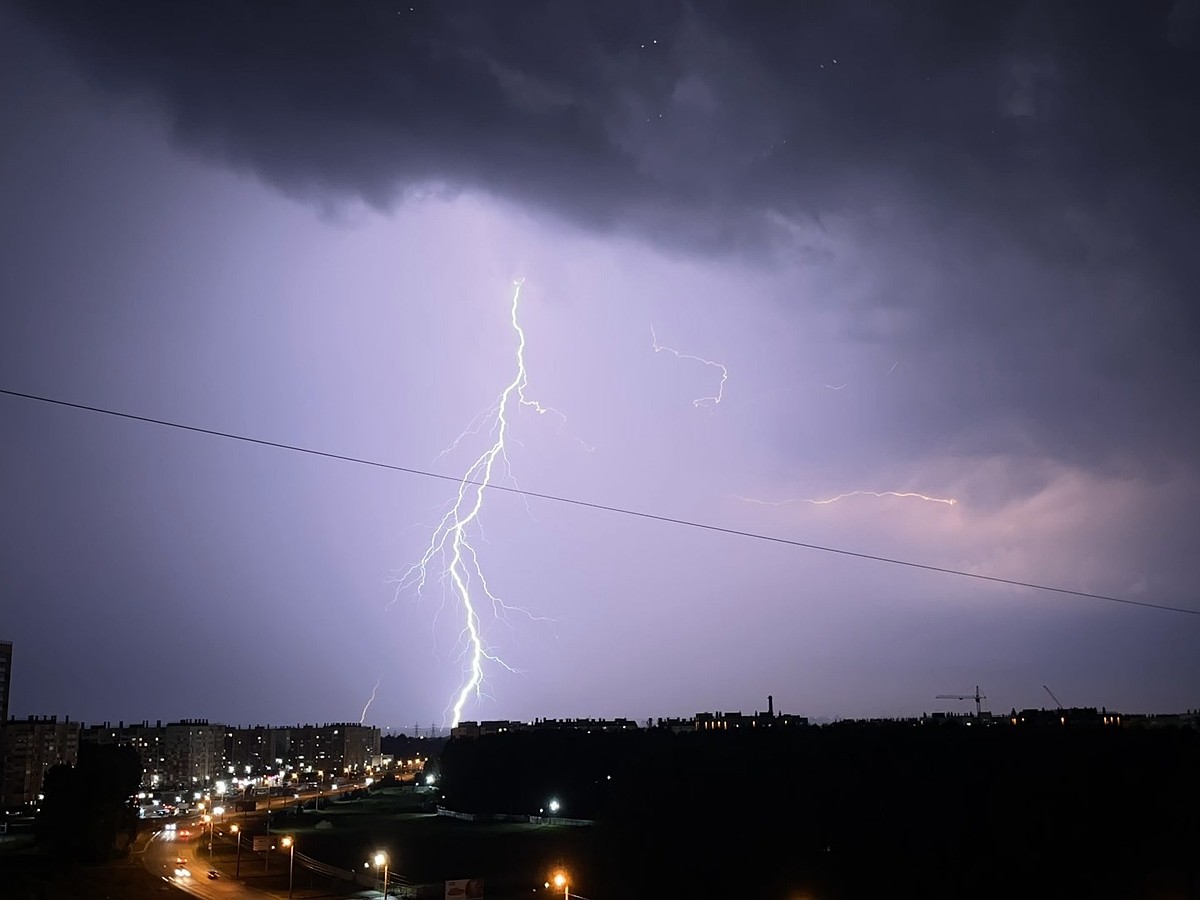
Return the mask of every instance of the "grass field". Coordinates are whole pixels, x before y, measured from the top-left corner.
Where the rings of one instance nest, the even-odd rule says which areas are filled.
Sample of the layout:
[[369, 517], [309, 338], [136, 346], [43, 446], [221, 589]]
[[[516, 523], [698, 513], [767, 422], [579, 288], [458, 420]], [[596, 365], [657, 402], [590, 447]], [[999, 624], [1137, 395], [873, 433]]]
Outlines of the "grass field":
[[424, 798], [410, 792], [390, 788], [363, 799], [336, 803], [317, 811], [307, 810], [298, 815], [274, 818], [273, 830], [295, 834], [299, 852], [340, 868], [361, 869], [377, 849], [389, 852], [393, 870], [415, 884], [432, 884], [459, 878], [483, 878], [489, 897], [530, 896], [533, 889], [541, 886], [551, 868], [565, 865], [582, 879], [594, 864], [593, 834], [590, 828], [538, 825], [510, 822], [469, 822], [420, 811]]

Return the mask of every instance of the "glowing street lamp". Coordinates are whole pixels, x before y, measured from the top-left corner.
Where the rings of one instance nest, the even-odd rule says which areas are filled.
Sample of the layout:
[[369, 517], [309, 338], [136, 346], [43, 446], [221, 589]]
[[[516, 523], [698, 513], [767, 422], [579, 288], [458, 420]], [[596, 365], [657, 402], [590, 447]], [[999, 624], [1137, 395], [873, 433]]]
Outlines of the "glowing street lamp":
[[562, 870], [558, 870], [552, 876], [550, 881], [545, 884], [546, 889], [552, 886], [556, 889], [562, 889], [564, 900], [569, 900], [569, 885], [567, 873]]
[[382, 865], [383, 871], [383, 900], [387, 900], [388, 884], [388, 872], [389, 860], [386, 854], [381, 851], [375, 853], [374, 858], [374, 862], [377, 872]]
[[293, 888], [294, 863], [295, 843], [294, 838], [289, 835], [282, 838], [281, 842], [282, 846], [289, 849], [289, 888], [288, 899], [292, 900]]

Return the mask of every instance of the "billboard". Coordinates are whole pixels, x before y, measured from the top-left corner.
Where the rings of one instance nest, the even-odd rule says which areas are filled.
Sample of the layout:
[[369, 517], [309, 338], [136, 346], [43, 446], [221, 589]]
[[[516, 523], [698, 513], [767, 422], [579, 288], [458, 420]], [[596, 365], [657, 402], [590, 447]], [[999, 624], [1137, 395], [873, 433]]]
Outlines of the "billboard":
[[446, 880], [445, 885], [445, 900], [483, 900], [483, 879], [458, 879], [456, 880]]

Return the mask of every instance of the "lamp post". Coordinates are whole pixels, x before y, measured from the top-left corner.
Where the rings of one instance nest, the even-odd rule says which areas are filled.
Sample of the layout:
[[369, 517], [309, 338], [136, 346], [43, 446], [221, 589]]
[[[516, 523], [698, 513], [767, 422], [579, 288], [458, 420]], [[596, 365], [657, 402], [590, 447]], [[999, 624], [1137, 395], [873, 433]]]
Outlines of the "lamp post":
[[388, 872], [389, 860], [386, 854], [382, 852], [377, 852], [374, 857], [374, 862], [378, 871], [379, 867], [383, 866], [383, 900], [387, 900], [388, 884]]
[[234, 836], [237, 847], [237, 851], [235, 867], [235, 878], [240, 878], [240, 858], [241, 844], [242, 844], [239, 826], [236, 824], [232, 824], [231, 829]]
[[567, 874], [560, 870], [554, 873], [552, 879], [552, 883], [555, 888], [561, 888], [563, 892], [563, 896], [564, 900], [569, 900], [569, 884]]
[[289, 849], [289, 888], [288, 899], [292, 900], [293, 888], [294, 859], [295, 847], [295, 842], [293, 837], [289, 835], [282, 838], [282, 845]]
[[211, 814], [206, 814], [205, 818], [209, 821], [210, 838], [209, 843], [209, 852], [210, 862], [213, 855], [213, 847], [215, 826], [219, 818], [224, 814], [224, 807], [217, 806], [212, 808]]

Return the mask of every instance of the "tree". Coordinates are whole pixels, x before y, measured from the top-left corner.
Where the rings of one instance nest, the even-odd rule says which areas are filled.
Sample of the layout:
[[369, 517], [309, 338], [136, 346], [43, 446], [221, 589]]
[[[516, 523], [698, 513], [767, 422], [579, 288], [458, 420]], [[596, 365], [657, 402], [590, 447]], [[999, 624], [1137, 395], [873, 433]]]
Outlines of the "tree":
[[56, 853], [79, 862], [97, 863], [127, 851], [137, 831], [137, 818], [133, 800], [141, 779], [141, 763], [137, 752], [129, 747], [85, 744], [80, 749], [77, 766], [55, 766], [46, 773], [43, 784], [44, 799], [37, 823], [38, 840]]

